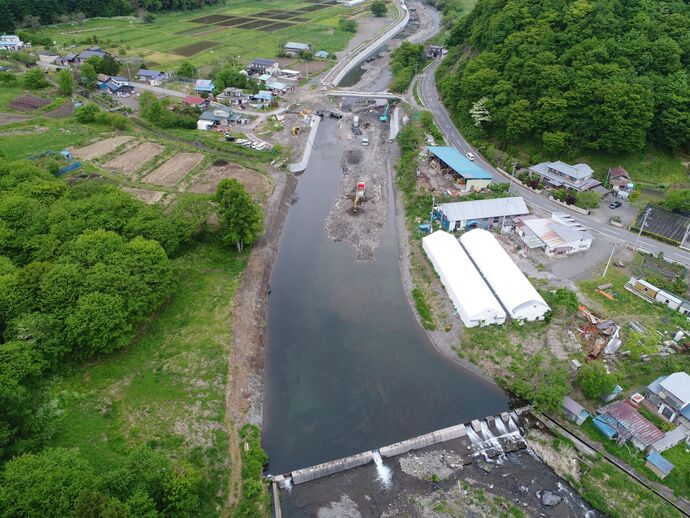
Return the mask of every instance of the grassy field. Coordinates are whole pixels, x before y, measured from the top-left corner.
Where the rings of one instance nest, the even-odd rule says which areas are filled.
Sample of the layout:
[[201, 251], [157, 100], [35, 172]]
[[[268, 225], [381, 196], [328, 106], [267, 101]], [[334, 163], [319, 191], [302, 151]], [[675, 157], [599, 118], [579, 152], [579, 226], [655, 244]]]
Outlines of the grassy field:
[[228, 473], [228, 451], [224, 420], [225, 408], [224, 401], [231, 328], [231, 302], [247, 258], [233, 253], [216, 244], [203, 244], [185, 252], [174, 261], [179, 282], [169, 302], [127, 350], [78, 369], [55, 384], [53, 397], [61, 413], [53, 446], [79, 447], [98, 472], [118, 468], [129, 448], [142, 444], [154, 446], [172, 458], [187, 460], [200, 469], [206, 482], [200, 516], [210, 516], [223, 500]]
[[[41, 117], [37, 117], [17, 124], [0, 126], [0, 150], [10, 157], [19, 159], [29, 157], [49, 150], [59, 151], [67, 147], [76, 146], [98, 137], [104, 129], [97, 126], [85, 126], [74, 122], [71, 118], [55, 120]], [[27, 132], [24, 134], [16, 134], [19, 132]]]
[[[332, 52], [344, 49], [353, 33], [338, 30], [338, 21], [341, 16], [352, 14], [352, 9], [334, 5], [314, 11], [296, 13], [303, 21], [296, 21], [294, 25], [273, 31], [224, 26], [217, 23], [194, 22], [194, 20], [214, 15], [221, 16], [247, 17], [270, 20], [260, 13], [271, 10], [291, 11], [312, 5], [298, 0], [274, 0], [259, 3], [253, 0], [232, 0], [224, 5], [189, 11], [162, 14], [157, 16], [153, 23], [143, 23], [140, 19], [131, 17], [93, 19], [79, 25], [65, 25], [47, 28], [41, 33], [48, 35], [63, 47], [70, 44], [82, 44], [86, 38], [97, 37], [99, 45], [110, 50], [117, 56], [119, 48], [125, 48], [128, 56], [141, 56], [149, 63], [158, 64], [162, 69], [188, 59], [198, 65], [216, 64], [223, 61], [245, 63], [256, 57], [274, 57], [282, 44], [288, 41], [301, 41], [310, 43], [315, 51], [323, 49]], [[179, 54], [175, 49], [208, 41], [211, 47], [187, 56]], [[287, 21], [284, 16], [279, 16], [274, 22]]]

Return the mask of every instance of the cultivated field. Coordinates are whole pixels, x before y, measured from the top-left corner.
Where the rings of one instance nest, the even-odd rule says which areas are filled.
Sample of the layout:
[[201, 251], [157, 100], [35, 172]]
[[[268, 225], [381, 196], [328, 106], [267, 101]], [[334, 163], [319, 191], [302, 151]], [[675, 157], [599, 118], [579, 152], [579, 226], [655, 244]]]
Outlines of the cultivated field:
[[148, 162], [164, 151], [165, 147], [159, 144], [151, 142], [144, 142], [107, 162], [104, 166], [109, 169], [131, 176], [138, 172], [141, 167]]
[[281, 45], [287, 41], [308, 41], [315, 50], [338, 51], [344, 49], [353, 34], [339, 30], [338, 20], [366, 7], [348, 9], [333, 2], [307, 2], [299, 0], [277, 0], [267, 3], [250, 0], [230, 0], [225, 5], [190, 11], [160, 14], [153, 23], [143, 23], [140, 19], [128, 17], [90, 20], [78, 26], [53, 26], [40, 32], [64, 46], [96, 33], [101, 46], [117, 54], [117, 48], [126, 47], [128, 56], [143, 55], [148, 65], [152, 60], [163, 67], [176, 64], [192, 57], [196, 66], [210, 64], [229, 57], [247, 62], [256, 57], [275, 57]]
[[27, 116], [7, 113], [0, 113], [0, 126], [22, 121], [27, 119]]
[[9, 107], [15, 110], [25, 112], [31, 112], [43, 106], [50, 104], [50, 100], [35, 96], [27, 94], [16, 97], [9, 105]]
[[204, 155], [197, 153], [179, 153], [168, 160], [145, 177], [143, 181], [147, 183], [166, 186], [170, 187], [174, 186], [190, 172], [204, 159]]
[[84, 147], [73, 150], [72, 153], [75, 157], [85, 160], [89, 160], [103, 156], [115, 150], [117, 147], [130, 141], [134, 137], [128, 136], [120, 136], [118, 137], [113, 137], [104, 139]]
[[165, 193], [161, 191], [152, 191], [144, 189], [125, 187], [121, 187], [122, 191], [129, 193], [148, 204], [154, 204], [159, 202], [162, 198]]
[[228, 178], [234, 178], [241, 182], [249, 192], [256, 198], [261, 201], [265, 199], [269, 192], [270, 186], [269, 182], [266, 176], [260, 173], [246, 169], [236, 164], [225, 164], [227, 165], [211, 166], [198, 176], [187, 189], [192, 192], [205, 194], [215, 192], [218, 184], [221, 180]]

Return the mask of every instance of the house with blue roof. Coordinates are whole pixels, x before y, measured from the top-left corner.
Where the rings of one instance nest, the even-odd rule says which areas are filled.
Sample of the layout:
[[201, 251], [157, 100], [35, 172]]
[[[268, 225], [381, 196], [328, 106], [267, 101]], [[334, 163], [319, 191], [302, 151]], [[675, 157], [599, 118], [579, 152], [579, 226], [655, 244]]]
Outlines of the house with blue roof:
[[152, 85], [156, 85], [161, 83], [167, 78], [167, 74], [161, 71], [154, 70], [140, 69], [137, 73], [137, 77], [139, 81], [143, 81], [148, 82]]
[[648, 402], [652, 404], [660, 415], [670, 422], [674, 422], [679, 421], [680, 423], [690, 427], [690, 375], [682, 371], [669, 374], [671, 375], [661, 376], [648, 385], [646, 396]]
[[262, 90], [252, 96], [252, 99], [255, 103], [265, 107], [270, 105], [273, 101], [274, 96], [270, 91]]
[[645, 466], [657, 475], [660, 479], [664, 479], [673, 469], [675, 465], [656, 452], [653, 452], [646, 457], [646, 461]]
[[199, 94], [202, 93], [208, 93], [208, 94], [212, 93], [215, 87], [213, 80], [207, 79], [197, 79], [195, 82], [194, 89], [195, 93]]
[[453, 175], [458, 188], [463, 192], [479, 191], [488, 187], [492, 183], [493, 178], [487, 171], [454, 148], [445, 146], [429, 146], [428, 151], [431, 165], [442, 173]]

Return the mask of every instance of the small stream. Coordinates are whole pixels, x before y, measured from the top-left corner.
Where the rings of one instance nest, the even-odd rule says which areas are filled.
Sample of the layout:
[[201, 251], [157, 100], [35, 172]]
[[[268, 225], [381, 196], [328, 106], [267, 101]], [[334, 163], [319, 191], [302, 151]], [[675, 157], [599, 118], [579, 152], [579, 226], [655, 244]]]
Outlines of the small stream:
[[278, 258], [272, 271], [266, 349], [263, 443], [270, 459], [269, 473], [277, 474], [375, 448], [427, 432], [507, 410], [508, 398], [496, 385], [445, 359], [433, 348], [417, 321], [402, 288], [399, 269], [392, 191], [389, 196], [388, 214], [381, 244], [376, 250], [374, 263], [357, 262], [353, 247], [329, 241], [324, 230], [324, 223], [338, 190], [342, 175], [341, 163], [343, 147], [337, 135], [337, 120], [323, 119], [308, 169], [300, 178], [297, 190], [298, 201], [290, 208], [281, 239]]

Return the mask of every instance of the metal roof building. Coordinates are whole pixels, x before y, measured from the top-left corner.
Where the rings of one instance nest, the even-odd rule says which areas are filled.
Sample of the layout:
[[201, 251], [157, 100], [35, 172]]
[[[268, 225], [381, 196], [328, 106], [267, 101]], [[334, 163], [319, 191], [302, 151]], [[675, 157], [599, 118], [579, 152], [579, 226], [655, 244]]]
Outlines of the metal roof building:
[[508, 222], [517, 216], [526, 215], [529, 211], [522, 197], [501, 198], [478, 200], [440, 204], [435, 208], [435, 212], [444, 229], [450, 231], [468, 229], [477, 227], [486, 228], [499, 227], [504, 216]]
[[423, 238], [422, 243], [424, 250], [432, 263], [457, 311], [466, 327], [482, 326], [492, 324], [503, 324], [507, 315], [455, 237], [443, 231], [439, 230]]
[[427, 150], [452, 169], [459, 175], [467, 179], [478, 179], [493, 180], [492, 176], [477, 164], [463, 155], [454, 148], [445, 146], [429, 146]]
[[654, 452], [646, 457], [646, 467], [655, 473], [660, 479], [664, 479], [673, 469], [675, 465], [656, 452]]
[[631, 440], [634, 446], [641, 450], [644, 450], [654, 443], [665, 437], [665, 434], [643, 416], [627, 401], [617, 401], [609, 404], [598, 409], [599, 418], [605, 418], [610, 425], [616, 429], [619, 440], [624, 441]]
[[494, 235], [484, 229], [474, 229], [462, 235], [460, 239], [461, 243], [505, 309], [513, 319], [530, 321], [541, 320], [550, 309], [548, 305], [496, 239]]

